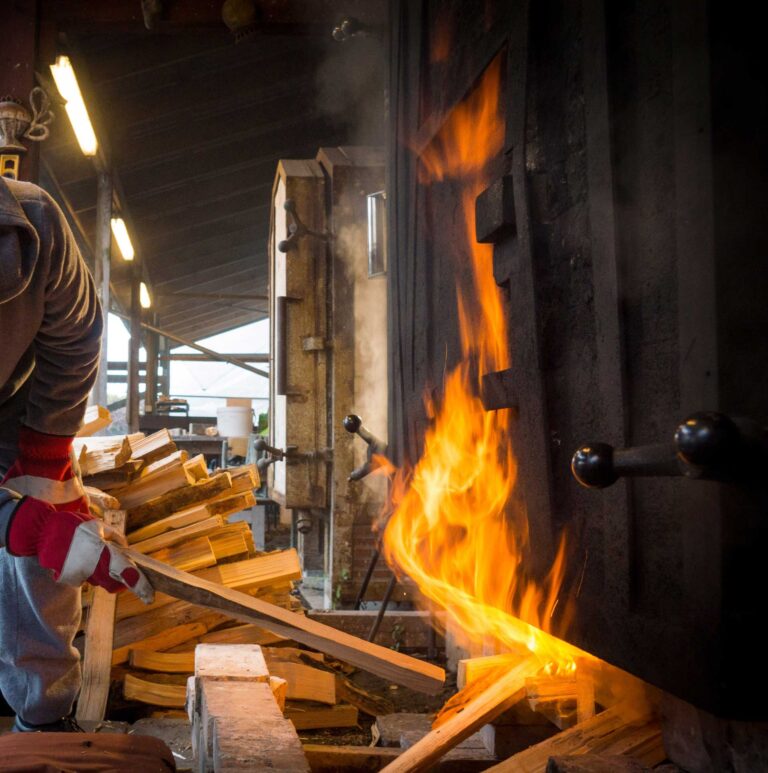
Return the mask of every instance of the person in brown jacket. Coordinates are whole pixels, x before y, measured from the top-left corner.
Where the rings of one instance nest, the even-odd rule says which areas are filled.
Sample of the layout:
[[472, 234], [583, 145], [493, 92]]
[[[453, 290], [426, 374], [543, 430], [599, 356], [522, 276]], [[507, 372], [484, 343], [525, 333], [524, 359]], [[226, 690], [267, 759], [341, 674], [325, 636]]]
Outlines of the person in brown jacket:
[[150, 584], [118, 546], [122, 538], [90, 513], [86, 494], [73, 466], [72, 441], [83, 420], [87, 399], [96, 378], [103, 322], [94, 284], [59, 207], [38, 185], [0, 178], [0, 691], [16, 713], [14, 731], [79, 730], [70, 713], [80, 688], [80, 656], [72, 644], [79, 625], [81, 609], [80, 585], [87, 580], [112, 592], [128, 587], [147, 602], [153, 597]]

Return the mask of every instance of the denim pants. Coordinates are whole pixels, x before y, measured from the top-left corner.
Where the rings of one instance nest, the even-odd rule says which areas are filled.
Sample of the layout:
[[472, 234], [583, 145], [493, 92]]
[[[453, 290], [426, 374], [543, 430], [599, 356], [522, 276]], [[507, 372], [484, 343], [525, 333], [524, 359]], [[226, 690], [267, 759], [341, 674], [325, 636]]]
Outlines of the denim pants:
[[[26, 723], [41, 724], [55, 721], [70, 713], [81, 684], [80, 656], [72, 643], [79, 626], [81, 614], [81, 589], [56, 584], [50, 571], [40, 567], [35, 557], [12, 557], [4, 548], [0, 548], [0, 690], [9, 705]], [[15, 459], [15, 449], [0, 444], [0, 478]]]

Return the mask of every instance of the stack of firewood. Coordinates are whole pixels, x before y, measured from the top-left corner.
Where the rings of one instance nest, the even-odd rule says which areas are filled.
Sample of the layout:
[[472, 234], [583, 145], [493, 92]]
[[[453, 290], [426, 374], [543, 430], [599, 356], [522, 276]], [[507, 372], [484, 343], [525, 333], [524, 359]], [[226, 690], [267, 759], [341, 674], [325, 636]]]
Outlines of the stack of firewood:
[[[227, 523], [228, 517], [255, 504], [253, 491], [260, 483], [254, 464], [223, 470], [210, 476], [202, 456], [188, 458], [187, 452], [178, 449], [166, 429], [144, 438], [142, 434], [117, 437], [82, 438], [76, 443], [82, 475], [95, 512], [109, 514], [114, 508], [125, 512], [125, 535], [130, 547], [168, 565], [303, 615], [305, 611], [294, 592], [294, 582], [302, 577], [298, 554], [292, 549], [264, 553], [256, 550], [248, 522]], [[261, 644], [272, 674], [285, 680], [286, 714], [300, 728], [356, 726], [359, 708], [373, 714], [387, 709], [387, 703], [358, 690], [346, 679], [350, 667], [251, 624], [243, 624], [222, 613], [160, 593], [149, 607], [130, 593], [121, 593], [115, 602], [112, 647], [112, 683], [121, 682], [123, 698], [165, 709], [180, 709], [184, 707], [186, 678], [194, 672], [194, 648], [198, 643]], [[108, 625], [111, 621], [91, 619], [86, 625]]]

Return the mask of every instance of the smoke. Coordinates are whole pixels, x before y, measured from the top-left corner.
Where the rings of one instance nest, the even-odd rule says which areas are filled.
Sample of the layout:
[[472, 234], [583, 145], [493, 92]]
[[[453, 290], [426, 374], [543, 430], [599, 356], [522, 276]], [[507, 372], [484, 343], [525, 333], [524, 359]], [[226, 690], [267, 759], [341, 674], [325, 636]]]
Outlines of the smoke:
[[346, 144], [363, 145], [383, 145], [385, 141], [385, 100], [386, 60], [383, 42], [374, 37], [355, 37], [343, 42], [331, 40], [327, 43], [324, 58], [317, 70], [317, 111], [346, 127]]

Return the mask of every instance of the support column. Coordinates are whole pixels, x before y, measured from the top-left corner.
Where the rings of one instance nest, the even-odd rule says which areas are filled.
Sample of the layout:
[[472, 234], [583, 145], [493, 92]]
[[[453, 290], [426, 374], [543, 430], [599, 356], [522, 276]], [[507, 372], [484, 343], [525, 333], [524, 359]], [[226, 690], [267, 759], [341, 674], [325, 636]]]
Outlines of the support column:
[[[146, 349], [147, 353], [145, 391], [145, 414], [154, 412], [157, 399], [158, 373], [158, 334], [151, 332], [147, 332], [146, 337]], [[152, 316], [151, 324], [155, 324], [154, 314]]]
[[160, 380], [160, 394], [164, 396], [170, 396], [170, 361], [171, 343], [169, 339], [164, 336], [159, 336], [162, 368], [162, 376]]
[[136, 265], [133, 265], [132, 272], [130, 319], [130, 334], [127, 381], [127, 421], [130, 433], [139, 431], [139, 350], [141, 343], [141, 329], [140, 280]]
[[97, 289], [104, 315], [104, 329], [97, 381], [92, 394], [92, 401], [96, 404], [107, 406], [107, 383], [108, 361], [107, 351], [108, 329], [108, 316], [110, 305], [111, 220], [112, 212], [112, 177], [106, 172], [99, 172], [97, 179], [97, 201], [94, 266]]

